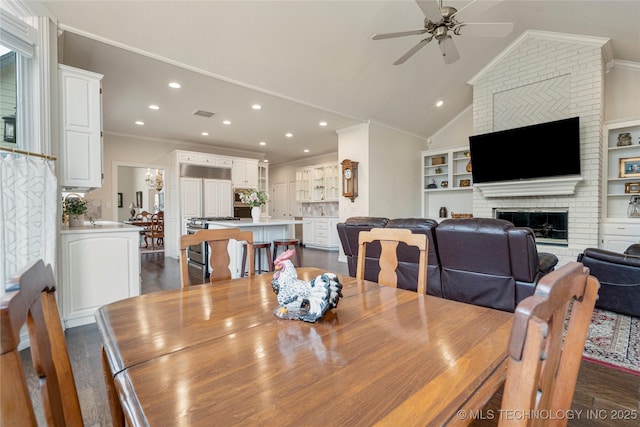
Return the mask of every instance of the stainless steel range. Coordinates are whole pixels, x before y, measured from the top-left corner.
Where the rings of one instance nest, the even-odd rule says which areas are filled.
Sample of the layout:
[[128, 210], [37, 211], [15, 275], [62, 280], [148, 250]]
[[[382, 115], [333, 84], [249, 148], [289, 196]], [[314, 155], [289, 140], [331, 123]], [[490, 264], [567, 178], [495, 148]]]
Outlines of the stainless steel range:
[[[209, 245], [205, 242], [198, 245], [192, 245], [187, 248], [187, 252], [188, 266], [198, 270], [202, 277], [203, 280], [210, 276], [208, 267], [209, 251]], [[187, 219], [186, 230], [187, 234], [193, 234], [200, 230], [207, 229], [209, 228], [208, 221], [229, 221], [238, 220], [241, 218], [235, 217], [196, 217]]]

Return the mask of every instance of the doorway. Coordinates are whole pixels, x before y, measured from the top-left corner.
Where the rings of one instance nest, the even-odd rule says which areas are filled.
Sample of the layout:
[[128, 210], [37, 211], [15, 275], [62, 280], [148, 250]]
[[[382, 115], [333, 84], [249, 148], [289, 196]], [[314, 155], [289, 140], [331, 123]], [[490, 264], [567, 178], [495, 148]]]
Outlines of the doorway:
[[[166, 202], [165, 198], [166, 184], [166, 172], [164, 166], [160, 165], [155, 165], [124, 162], [114, 162], [112, 166], [112, 188], [116, 189], [114, 193], [118, 199], [113, 204], [119, 208], [113, 210], [113, 221], [122, 222], [130, 219], [132, 210], [134, 210], [136, 214], [145, 211], [153, 213], [160, 210], [165, 211]], [[155, 187], [150, 187], [145, 181], [148, 171], [155, 177], [157, 170], [162, 178], [163, 186], [162, 191], [157, 191]]]

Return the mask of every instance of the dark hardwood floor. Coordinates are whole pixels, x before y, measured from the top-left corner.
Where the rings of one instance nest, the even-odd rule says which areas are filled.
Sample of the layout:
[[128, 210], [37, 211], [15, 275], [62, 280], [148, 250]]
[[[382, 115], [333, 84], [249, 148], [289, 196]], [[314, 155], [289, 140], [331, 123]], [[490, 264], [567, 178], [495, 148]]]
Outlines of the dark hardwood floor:
[[[576, 411], [575, 418], [569, 421], [569, 426], [638, 426], [640, 422], [640, 376], [636, 376], [588, 362], [582, 361], [572, 408]], [[107, 403], [100, 359], [100, 351], [101, 345], [95, 324], [68, 329], [66, 332], [67, 342], [86, 426], [111, 426], [111, 421]], [[162, 252], [141, 255], [142, 279], [142, 292], [147, 293], [179, 287], [179, 262], [171, 258], [165, 258]], [[314, 266], [338, 273], [347, 274], [346, 264], [337, 262], [337, 253], [304, 248], [303, 265]], [[32, 371], [29, 384], [34, 400], [39, 403], [39, 397], [36, 391], [37, 380], [33, 372], [28, 349], [21, 353], [25, 369]], [[486, 412], [491, 408], [493, 414], [498, 414], [499, 393], [487, 407]], [[497, 425], [497, 420], [477, 420], [473, 425]], [[627, 420], [615, 420], [614, 416], [627, 414]], [[45, 425], [41, 414], [38, 421], [39, 425]], [[314, 424], [314, 420], [306, 420], [306, 424]]]

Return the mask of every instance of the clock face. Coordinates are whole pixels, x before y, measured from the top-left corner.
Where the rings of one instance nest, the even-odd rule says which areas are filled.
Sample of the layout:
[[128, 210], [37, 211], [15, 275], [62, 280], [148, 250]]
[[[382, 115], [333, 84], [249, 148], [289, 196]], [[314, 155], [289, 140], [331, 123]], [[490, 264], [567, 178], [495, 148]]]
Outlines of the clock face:
[[345, 179], [351, 179], [352, 175], [352, 173], [351, 169], [345, 169], [344, 174]]

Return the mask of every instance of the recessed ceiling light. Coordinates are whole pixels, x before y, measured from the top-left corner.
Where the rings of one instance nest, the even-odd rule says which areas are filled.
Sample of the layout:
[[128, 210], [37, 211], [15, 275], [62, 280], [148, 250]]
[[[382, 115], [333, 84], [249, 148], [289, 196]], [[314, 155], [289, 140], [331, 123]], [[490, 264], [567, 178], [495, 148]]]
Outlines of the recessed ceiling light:
[[287, 133], [284, 135], [288, 138], [292, 138], [293, 136], [293, 134], [291, 133]]
[[224, 120], [222, 123], [225, 125], [230, 125], [231, 123], [231, 121], [229, 120]]
[[309, 151], [309, 149], [304, 149], [303, 151], [306, 153], [310, 152]]
[[444, 101], [442, 100], [438, 100], [435, 105], [437, 106], [435, 107], [441, 107], [444, 103]]
[[160, 107], [158, 105], [152, 104], [151, 106], [150, 104], [148, 108], [154, 110], [159, 110]]
[[264, 159], [263, 161], [264, 163], [268, 163], [270, 161], [268, 159]]
[[267, 144], [265, 143], [267, 142], [261, 141], [260, 140], [259, 145], [264, 146]]
[[144, 122], [142, 121], [136, 121], [135, 123], [136, 125], [140, 125], [140, 126], [144, 125]]
[[169, 87], [176, 89], [177, 89], [181, 88], [181, 84], [180, 84], [176, 82], [170, 82], [169, 85]]
[[321, 121], [320, 123], [319, 121], [319, 126], [326, 126], [329, 124], [325, 121]]
[[255, 110], [259, 110], [263, 107], [259, 104], [253, 104], [251, 108]]
[[206, 132], [201, 132], [201, 135], [204, 136], [208, 136], [209, 134], [209, 133], [205, 131]]

